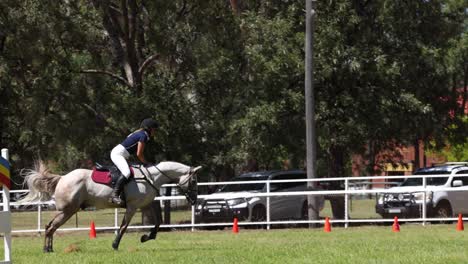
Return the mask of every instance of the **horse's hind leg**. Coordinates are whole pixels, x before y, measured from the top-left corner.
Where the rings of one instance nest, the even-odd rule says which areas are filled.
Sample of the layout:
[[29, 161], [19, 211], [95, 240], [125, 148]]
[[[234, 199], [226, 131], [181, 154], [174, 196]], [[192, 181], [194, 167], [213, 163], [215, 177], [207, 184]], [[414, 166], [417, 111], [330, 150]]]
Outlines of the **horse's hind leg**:
[[121, 225], [119, 229], [116, 237], [112, 244], [113, 249], [116, 250], [118, 249], [120, 242], [120, 241], [126, 230], [132, 218], [136, 211], [136, 209], [133, 209], [127, 208]]
[[46, 225], [45, 230], [44, 252], [53, 252], [53, 236], [56, 230], [68, 220], [77, 210], [73, 211], [58, 211], [58, 212], [54, 218]]
[[148, 235], [146, 234], [141, 237], [141, 242], [143, 243], [149, 241], [147, 240], [152, 240], [156, 239], [157, 232], [159, 231], [159, 227], [162, 222], [162, 216], [160, 203], [161, 202], [157, 201], [155, 210], [151, 205], [151, 204], [147, 207], [145, 208], [145, 212], [150, 213], [151, 213], [152, 217], [155, 221], [155, 227], [151, 229], [150, 234]]
[[[53, 250], [52, 247], [52, 237], [48, 235], [46, 235], [44, 238], [44, 245], [43, 250], [45, 253], [54, 251]], [[50, 223], [45, 226], [46, 234], [47, 234], [47, 230], [48, 230], [50, 226], [52, 221]]]

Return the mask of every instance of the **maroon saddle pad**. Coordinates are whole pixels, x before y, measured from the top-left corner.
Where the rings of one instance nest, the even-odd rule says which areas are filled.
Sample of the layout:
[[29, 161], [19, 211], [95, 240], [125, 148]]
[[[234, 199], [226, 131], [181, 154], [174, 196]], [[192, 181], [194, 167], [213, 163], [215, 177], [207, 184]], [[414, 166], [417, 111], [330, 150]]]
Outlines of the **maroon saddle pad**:
[[100, 171], [95, 169], [97, 168], [93, 168], [93, 170], [91, 178], [92, 178], [94, 182], [103, 184], [108, 185], [110, 186], [112, 182], [111, 172], [109, 171]]
[[[104, 184], [112, 187], [117, 179], [119, 176], [120, 178], [120, 172], [117, 170], [113, 171], [105, 170], [99, 170], [95, 168], [94, 167], [92, 173], [91, 177], [93, 181], [100, 184]], [[134, 173], [133, 169], [134, 168], [130, 167], [131, 175], [130, 177], [132, 177]]]

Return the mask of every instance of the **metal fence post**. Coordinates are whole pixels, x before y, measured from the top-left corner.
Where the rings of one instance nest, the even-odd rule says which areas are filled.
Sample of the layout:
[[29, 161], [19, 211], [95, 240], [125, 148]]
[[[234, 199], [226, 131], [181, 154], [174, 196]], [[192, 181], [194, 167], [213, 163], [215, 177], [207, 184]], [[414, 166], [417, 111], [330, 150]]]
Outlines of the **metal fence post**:
[[118, 220], [118, 208], [115, 208], [114, 213], [114, 226], [116, 230], [115, 231], [116, 235], [117, 234], [119, 229]]
[[191, 208], [191, 230], [192, 232], [195, 231], [195, 205], [192, 205]]
[[[348, 222], [349, 218], [348, 213], [348, 208], [349, 194], [347, 193], [345, 193], [345, 204], [344, 208], [345, 212], [344, 211], [345, 223], [345, 228], [348, 228]], [[349, 187], [349, 180], [347, 179], [345, 179], [345, 191], [348, 191]]]
[[267, 218], [267, 230], [271, 229], [270, 228], [270, 221], [271, 217], [270, 216], [270, 195], [269, 197], [270, 191], [270, 181], [267, 181], [267, 195], [268, 193], [267, 200], [267, 207], [266, 211], [267, 215], [266, 214]]
[[425, 226], [426, 224], [427, 210], [426, 212], [427, 207], [426, 200], [427, 199], [426, 194], [426, 190], [427, 184], [426, 177], [423, 177], [423, 190], [424, 190], [423, 194], [422, 211], [422, 225]]
[[38, 204], [38, 211], [37, 209], [38, 215], [38, 226], [37, 224], [38, 233], [42, 232], [41, 231], [41, 225], [42, 227], [41, 220], [41, 214], [42, 216], [41, 212], [42, 212], [41, 204]]

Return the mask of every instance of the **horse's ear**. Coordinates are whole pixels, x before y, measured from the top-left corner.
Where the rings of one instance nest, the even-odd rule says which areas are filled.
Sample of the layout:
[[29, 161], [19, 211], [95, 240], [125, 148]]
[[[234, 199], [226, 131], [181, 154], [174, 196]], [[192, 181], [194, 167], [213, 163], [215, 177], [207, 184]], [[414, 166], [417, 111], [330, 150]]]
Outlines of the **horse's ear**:
[[198, 171], [198, 170], [202, 168], [202, 166], [198, 166], [194, 168], [193, 171], [194, 173]]

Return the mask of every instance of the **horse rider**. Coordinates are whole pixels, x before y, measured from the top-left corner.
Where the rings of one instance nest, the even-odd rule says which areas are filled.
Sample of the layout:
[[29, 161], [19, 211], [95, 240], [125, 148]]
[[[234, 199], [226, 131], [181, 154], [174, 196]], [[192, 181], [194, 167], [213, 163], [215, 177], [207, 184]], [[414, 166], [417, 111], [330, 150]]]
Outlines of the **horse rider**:
[[139, 129], [128, 135], [124, 141], [113, 148], [110, 155], [112, 161], [122, 173], [123, 177], [119, 177], [112, 191], [109, 201], [120, 206], [123, 202], [120, 197], [120, 195], [131, 174], [127, 160], [132, 155], [136, 154], [138, 160], [144, 164], [147, 164], [144, 154], [145, 145], [155, 133], [158, 124], [154, 119], [148, 118], [142, 121]]

